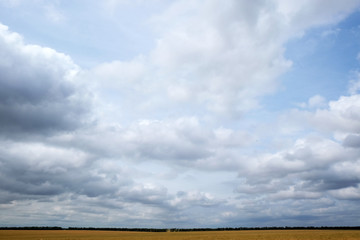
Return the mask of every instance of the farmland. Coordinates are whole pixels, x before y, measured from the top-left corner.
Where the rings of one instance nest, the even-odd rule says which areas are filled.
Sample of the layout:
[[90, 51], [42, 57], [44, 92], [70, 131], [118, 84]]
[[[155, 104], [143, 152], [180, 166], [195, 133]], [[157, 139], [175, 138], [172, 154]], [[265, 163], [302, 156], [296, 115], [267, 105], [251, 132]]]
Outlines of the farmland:
[[189, 240], [193, 239], [206, 240], [243, 240], [308, 240], [312, 239], [317, 240], [360, 240], [360, 230], [260, 230], [238, 231], [216, 231], [182, 232], [133, 232], [111, 231], [99, 231], [77, 230], [0, 230], [0, 240], [88, 240], [157, 240]]

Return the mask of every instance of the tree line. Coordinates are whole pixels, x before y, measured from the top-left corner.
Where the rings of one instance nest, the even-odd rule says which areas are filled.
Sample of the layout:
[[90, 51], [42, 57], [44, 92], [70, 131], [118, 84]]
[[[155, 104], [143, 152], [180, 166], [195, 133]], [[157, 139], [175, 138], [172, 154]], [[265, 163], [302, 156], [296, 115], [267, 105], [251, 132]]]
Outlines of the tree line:
[[82, 230], [105, 231], [122, 231], [145, 232], [180, 232], [203, 231], [225, 231], [260, 230], [313, 230], [311, 229], [318, 230], [360, 230], [360, 226], [325, 226], [317, 227], [313, 226], [301, 227], [291, 227], [287, 226], [283, 227], [238, 227], [232, 228], [234, 227], [216, 228], [111, 228], [81, 227], [70, 227], [66, 228], [55, 226], [32, 226], [28, 227], [0, 227], [0, 230]]

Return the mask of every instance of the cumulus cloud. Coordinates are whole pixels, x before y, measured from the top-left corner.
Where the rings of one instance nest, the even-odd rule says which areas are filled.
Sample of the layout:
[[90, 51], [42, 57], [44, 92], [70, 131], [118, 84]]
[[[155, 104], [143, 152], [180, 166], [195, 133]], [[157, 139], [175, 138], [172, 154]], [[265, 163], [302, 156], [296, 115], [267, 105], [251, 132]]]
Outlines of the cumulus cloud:
[[[273, 22], [275, 26], [279, 23], [276, 18], [268, 20], [262, 18], [271, 17], [265, 14], [271, 11], [269, 6], [265, 4], [258, 5], [250, 3], [230, 1], [226, 5], [218, 2], [208, 2], [203, 5], [199, 2], [192, 3], [181, 1], [174, 4], [169, 11], [154, 20], [161, 28], [162, 35], [158, 38], [157, 45], [151, 56], [152, 60], [160, 67], [165, 74], [166, 79], [171, 79], [171, 82], [163, 82], [170, 90], [181, 89], [184, 94], [182, 100], [187, 97], [189, 101], [194, 101], [199, 103], [209, 110], [215, 113], [236, 115], [242, 112], [258, 107], [257, 98], [274, 90], [276, 85], [275, 78], [290, 66], [290, 62], [283, 58], [283, 49], [279, 40], [272, 37], [271, 33], [267, 31], [269, 22]], [[173, 25], [168, 25], [169, 20], [176, 23]], [[168, 92], [171, 96], [174, 91]], [[260, 19], [257, 23], [254, 19]]]
[[[203, 3], [197, 2], [180, 1], [172, 4], [166, 12], [152, 19], [152, 23], [159, 27], [153, 30], [158, 34], [155, 49], [148, 55], [129, 62], [115, 62], [105, 64], [92, 70], [101, 78], [118, 86], [131, 81], [132, 88], [126, 92], [136, 93], [141, 99], [132, 99], [136, 106], [146, 99], [152, 109], [165, 105], [165, 109], [176, 107], [181, 108], [176, 103], [194, 103], [194, 107], [221, 114], [227, 114], [235, 116], [241, 113], [259, 107], [258, 98], [275, 90], [277, 85], [276, 77], [290, 67], [291, 63], [283, 57], [284, 50], [282, 45], [286, 39], [277, 39], [276, 34], [270, 30], [270, 26], [274, 26], [275, 32], [280, 32], [276, 25], [281, 24], [281, 19], [273, 18], [272, 13], [276, 14], [269, 4], [252, 4], [243, 2], [231, 1], [226, 5], [215, 1]], [[124, 88], [118, 92], [124, 94]], [[172, 104], [167, 106], [170, 100]], [[256, 19], [260, 19], [257, 23]]]
[[[242, 200], [235, 206], [246, 215], [249, 214], [252, 218], [256, 216], [249, 208], [262, 211], [259, 216], [263, 222], [270, 222], [275, 215], [290, 219], [294, 222], [301, 221], [301, 214], [309, 216], [311, 222], [316, 222], [316, 215], [320, 218], [330, 215], [342, 208], [356, 209], [356, 203], [359, 198], [360, 181], [359, 174], [359, 158], [360, 154], [358, 140], [358, 101], [358, 94], [346, 96], [341, 96], [338, 100], [330, 101], [324, 106], [324, 99], [316, 97], [310, 99], [320, 100], [321, 104], [315, 104], [311, 110], [294, 110], [284, 118], [290, 121], [294, 121], [306, 131], [295, 134], [293, 145], [286, 144], [282, 150], [271, 153], [267, 152], [253, 156], [244, 156], [242, 164], [237, 166], [239, 179], [236, 190]], [[338, 218], [351, 224], [351, 219], [356, 218], [356, 214], [346, 211], [346, 218], [339, 216]], [[230, 219], [239, 219], [239, 216], [226, 216]], [[340, 202], [344, 200], [349, 200], [349, 202]]]
[[331, 101], [327, 104], [327, 108], [319, 108], [315, 110], [315, 112], [306, 111], [294, 110], [290, 113], [288, 118], [292, 121], [299, 122], [299, 121], [306, 122], [318, 130], [334, 133], [336, 132], [343, 133], [352, 133], [357, 134], [360, 130], [360, 126], [359, 121], [360, 117], [358, 109], [360, 105], [360, 94], [355, 94], [347, 96], [342, 96], [337, 100]]
[[[245, 179], [244, 185], [240, 187], [239, 191], [252, 192], [256, 189], [258, 193], [266, 191], [270, 192], [277, 191], [282, 188], [287, 188], [297, 183], [299, 190], [309, 187], [310, 191], [316, 190], [316, 186], [319, 188], [329, 188], [336, 187], [336, 181], [341, 187], [341, 181], [345, 184], [351, 184], [358, 181], [358, 177], [348, 178], [356, 175], [356, 170], [347, 169], [348, 173], [343, 175], [341, 165], [345, 163], [352, 164], [356, 163], [359, 152], [357, 150], [344, 147], [338, 143], [322, 137], [313, 137], [304, 139], [298, 139], [295, 143], [292, 148], [271, 154], [259, 155], [254, 159], [250, 159], [245, 168], [239, 170], [239, 177]], [[250, 186], [258, 186], [254, 189]], [[259, 187], [263, 184], [263, 188]]]
[[[175, 1], [162, 14], [155, 16], [151, 19], [151, 24], [155, 25], [156, 43], [155, 48], [148, 54], [127, 62], [114, 62], [103, 64], [93, 70], [101, 82], [105, 81], [113, 86], [125, 86], [117, 90], [119, 95], [130, 95], [131, 103], [124, 100], [123, 106], [133, 105], [137, 111], [148, 114], [160, 108], [166, 111], [170, 111], [174, 114], [182, 113], [186, 108], [184, 104], [193, 104], [184, 112], [207, 111], [220, 115], [239, 116], [245, 112], [261, 107], [260, 99], [265, 95], [275, 92], [279, 86], [278, 77], [289, 69], [293, 63], [284, 56], [285, 49], [284, 44], [292, 38], [302, 36], [308, 28], [320, 26], [324, 24], [334, 23], [344, 18], [356, 5], [357, 1], [346, 1], [343, 5], [333, 1], [326, 4], [321, 0], [314, 3], [304, 2], [293, 4], [289, 4], [285, 1], [264, 2], [229, 1], [225, 4], [218, 1], [201, 2], [197, 1]], [[321, 104], [320, 99], [312, 99], [310, 105]], [[119, 1], [109, 1], [110, 5], [118, 5]], [[131, 81], [131, 87], [123, 85]], [[177, 112], [170, 109], [177, 108]]]
[[79, 126], [85, 122], [83, 117], [90, 111], [90, 99], [85, 90], [81, 88], [80, 84], [76, 82], [75, 77], [79, 69], [72, 61], [70, 57], [63, 54], [59, 53], [52, 49], [35, 45], [25, 44], [19, 34], [9, 31], [5, 25], [0, 25], [0, 46], [1, 50], [0, 71], [1, 76], [0, 83], [0, 115], [1, 131], [21, 132], [39, 132], [65, 130], [70, 130]]
[[283, 44], [292, 37], [301, 35], [310, 26], [319, 25], [340, 19], [345, 16], [350, 9], [355, 6], [356, 1], [349, 1], [340, 6], [335, 2], [331, 3], [332, 7], [324, 7], [321, 1], [311, 4], [305, 2], [294, 4], [289, 4], [283, 1], [275, 1], [275, 3], [235, 1], [230, 1], [225, 4], [215, 1], [211, 1], [204, 4], [199, 2], [178, 1], [164, 15], [157, 17], [155, 21], [160, 27], [160, 31], [165, 33], [158, 39], [156, 48], [152, 53], [152, 57], [159, 66], [172, 74], [168, 77], [173, 81], [165, 84], [176, 87], [181, 86], [182, 98], [188, 97], [190, 101], [196, 101], [200, 102], [213, 112], [235, 114], [250, 110], [258, 107], [260, 97], [276, 90], [277, 84], [276, 78], [291, 66], [291, 61], [284, 58]]

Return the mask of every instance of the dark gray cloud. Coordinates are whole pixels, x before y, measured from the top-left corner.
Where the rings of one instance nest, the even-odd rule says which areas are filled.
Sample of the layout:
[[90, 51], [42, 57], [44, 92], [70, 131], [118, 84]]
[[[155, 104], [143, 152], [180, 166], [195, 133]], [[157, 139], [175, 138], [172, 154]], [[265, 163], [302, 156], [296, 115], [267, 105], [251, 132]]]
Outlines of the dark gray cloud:
[[301, 174], [302, 178], [304, 181], [302, 185], [302, 189], [307, 189], [311, 191], [326, 192], [324, 191], [332, 190], [341, 189], [349, 187], [356, 187], [360, 182], [360, 177], [358, 177], [356, 171], [352, 171], [349, 169], [339, 172], [331, 170], [325, 169], [321, 171], [315, 171]]
[[349, 135], [344, 139], [343, 144], [344, 146], [349, 147], [356, 148], [360, 148], [360, 135], [356, 134], [351, 134]]
[[[189, 221], [204, 222], [205, 213], [201, 209], [223, 206], [227, 201], [217, 199], [208, 193], [196, 191], [181, 191], [176, 194], [171, 192], [164, 186], [135, 180], [136, 176], [130, 168], [126, 170], [119, 166], [118, 162], [113, 160], [95, 159], [87, 153], [79, 150], [46, 145], [39, 143], [2, 141], [0, 152], [0, 179], [1, 205], [3, 209], [13, 209], [14, 203], [21, 202], [26, 210], [26, 204], [34, 204], [40, 208], [47, 206], [57, 206], [63, 210], [58, 212], [56, 207], [49, 210], [55, 222], [64, 224], [72, 220], [78, 223], [82, 222], [91, 226], [97, 223], [90, 216], [99, 215], [104, 221], [104, 226], [111, 226], [116, 223], [119, 215], [134, 227], [149, 226], [149, 219], [156, 219], [153, 226], [167, 226], [169, 217], [173, 218], [171, 222], [175, 228], [179, 223], [183, 223], [185, 227], [190, 227]], [[34, 221], [41, 222], [35, 215], [29, 213]], [[196, 213], [196, 217], [191, 220], [190, 215]], [[22, 217], [15, 214], [14, 219]], [[73, 211], [78, 216], [72, 216]], [[111, 222], [106, 218], [112, 218]]]
[[0, 131], [10, 134], [31, 132], [41, 133], [50, 131], [67, 130], [72, 130], [84, 123], [86, 114], [91, 111], [91, 100], [86, 90], [77, 83], [75, 77], [79, 69], [71, 60], [68, 56], [57, 52], [51, 49], [23, 43], [21, 37], [15, 33], [10, 32], [5, 25], [0, 25], [0, 55], [1, 59], [0, 64]]
[[[1, 150], [0, 166], [1, 164], [0, 177], [1, 181], [0, 185], [0, 189], [9, 193], [12, 193], [14, 197], [28, 196], [30, 198], [37, 199], [42, 196], [52, 196], [70, 193], [92, 197], [108, 195], [113, 195], [125, 185], [131, 185], [132, 179], [121, 169], [116, 169], [116, 173], [112, 171], [105, 171], [106, 175], [102, 174], [100, 168], [96, 171], [91, 170], [95, 167], [93, 164], [93, 158], [89, 155], [80, 151], [47, 146], [35, 143], [29, 146], [27, 142], [27, 146], [17, 143], [2, 143], [8, 147]], [[16, 198], [11, 200], [17, 200]]]

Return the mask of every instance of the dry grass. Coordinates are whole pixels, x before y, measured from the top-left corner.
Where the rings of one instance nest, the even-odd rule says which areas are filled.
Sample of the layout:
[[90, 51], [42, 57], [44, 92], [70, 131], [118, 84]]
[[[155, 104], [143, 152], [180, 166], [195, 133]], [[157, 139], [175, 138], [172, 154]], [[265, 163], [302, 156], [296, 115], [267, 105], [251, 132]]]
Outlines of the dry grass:
[[189, 240], [193, 239], [206, 240], [289, 240], [360, 240], [360, 230], [265, 230], [257, 231], [253, 230], [245, 231], [222, 231], [200, 232], [174, 232], [168, 233], [162, 232], [158, 233], [146, 232], [131, 232], [109, 231], [64, 230], [0, 230], [0, 240], [89, 240], [171, 240]]

